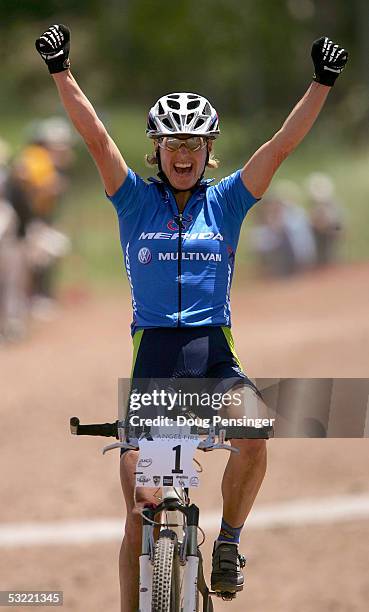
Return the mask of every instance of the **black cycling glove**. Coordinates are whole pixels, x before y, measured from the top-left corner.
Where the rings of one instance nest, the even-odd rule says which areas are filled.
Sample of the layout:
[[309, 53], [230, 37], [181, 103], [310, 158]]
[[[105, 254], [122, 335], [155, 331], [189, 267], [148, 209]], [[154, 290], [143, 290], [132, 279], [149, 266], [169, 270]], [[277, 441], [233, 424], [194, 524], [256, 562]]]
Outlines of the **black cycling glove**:
[[69, 55], [70, 45], [70, 32], [69, 28], [61, 24], [53, 25], [36, 40], [35, 45], [38, 52], [44, 60], [48, 67], [50, 74], [58, 73], [68, 69], [70, 65]]
[[322, 37], [315, 41], [312, 46], [311, 54], [315, 69], [315, 73], [313, 79], [318, 83], [329, 86], [333, 86], [335, 81], [344, 68], [348, 58], [348, 52], [344, 49], [326, 37]]

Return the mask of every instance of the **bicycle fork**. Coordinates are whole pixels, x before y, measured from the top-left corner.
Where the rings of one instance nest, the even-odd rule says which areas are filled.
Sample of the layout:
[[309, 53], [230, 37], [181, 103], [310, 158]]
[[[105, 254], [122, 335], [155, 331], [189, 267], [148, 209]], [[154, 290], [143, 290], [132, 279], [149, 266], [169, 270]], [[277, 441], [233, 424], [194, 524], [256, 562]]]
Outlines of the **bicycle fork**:
[[199, 509], [193, 503], [187, 510], [186, 548], [185, 550], [186, 562], [186, 566], [184, 574], [183, 592], [184, 594], [184, 604], [183, 608], [184, 612], [196, 612], [197, 608], [198, 594], [198, 581], [199, 559], [197, 545], [197, 530], [199, 515]]
[[154, 552], [153, 547], [153, 526], [151, 522], [155, 519], [155, 512], [154, 508], [148, 507], [143, 510], [142, 547], [142, 552], [139, 558], [139, 612], [151, 612], [152, 594], [152, 561]]
[[[164, 501], [157, 508], [146, 507], [143, 512], [142, 552], [139, 558], [140, 577], [139, 584], [139, 612], [152, 612], [152, 584], [154, 551], [153, 524], [150, 522], [155, 520], [155, 515], [165, 510], [168, 526], [177, 536], [177, 541], [183, 540], [180, 549], [180, 564], [184, 566], [183, 577], [181, 612], [196, 612], [198, 601], [198, 589], [199, 555], [197, 545], [197, 531], [199, 516], [199, 510], [196, 505], [184, 506], [178, 502], [178, 496], [172, 488], [163, 488]], [[182, 514], [186, 516], [186, 527], [184, 530]]]

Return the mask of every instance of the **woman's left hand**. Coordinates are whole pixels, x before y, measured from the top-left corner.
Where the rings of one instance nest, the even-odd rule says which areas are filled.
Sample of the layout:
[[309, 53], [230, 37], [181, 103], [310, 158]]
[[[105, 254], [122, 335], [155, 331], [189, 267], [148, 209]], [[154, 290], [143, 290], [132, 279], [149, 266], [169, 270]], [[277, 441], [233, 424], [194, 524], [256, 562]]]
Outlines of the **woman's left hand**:
[[326, 37], [322, 37], [315, 41], [312, 46], [311, 54], [315, 69], [315, 73], [313, 79], [320, 84], [332, 87], [335, 81], [346, 65], [348, 58], [348, 52], [343, 48]]

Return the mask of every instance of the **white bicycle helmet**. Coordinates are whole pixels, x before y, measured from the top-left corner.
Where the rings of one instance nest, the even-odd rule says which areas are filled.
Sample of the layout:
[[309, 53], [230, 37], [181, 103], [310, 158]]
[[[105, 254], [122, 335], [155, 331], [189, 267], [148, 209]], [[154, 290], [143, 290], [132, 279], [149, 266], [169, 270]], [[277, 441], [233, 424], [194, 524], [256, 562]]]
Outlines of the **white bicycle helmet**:
[[191, 93], [175, 93], [162, 96], [150, 110], [148, 117], [146, 134], [150, 138], [158, 138], [163, 136], [174, 135], [202, 136], [214, 139], [220, 132], [217, 112], [211, 105], [207, 99], [197, 94]]

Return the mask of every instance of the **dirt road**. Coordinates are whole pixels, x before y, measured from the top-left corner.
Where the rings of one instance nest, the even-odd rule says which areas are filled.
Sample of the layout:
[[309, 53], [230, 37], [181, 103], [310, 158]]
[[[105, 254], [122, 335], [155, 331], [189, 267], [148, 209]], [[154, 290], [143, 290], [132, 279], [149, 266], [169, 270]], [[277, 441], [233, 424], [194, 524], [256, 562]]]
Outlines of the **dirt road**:
[[[101, 440], [70, 438], [68, 431], [69, 417], [77, 413], [84, 421], [113, 420], [116, 414], [117, 378], [130, 375], [131, 345], [128, 328], [130, 317], [127, 295], [121, 295], [73, 303], [65, 296], [59, 318], [51, 323], [34, 325], [29, 342], [0, 349], [1, 393], [1, 493], [0, 524], [12, 526], [22, 523], [124, 517], [124, 509], [118, 481], [118, 457], [99, 455]], [[362, 264], [310, 275], [279, 283], [253, 283], [233, 292], [233, 326], [237, 349], [246, 370], [252, 377], [369, 377], [369, 266]], [[364, 612], [369, 598], [369, 582], [367, 578], [369, 519], [363, 519], [321, 524], [259, 529], [245, 528], [241, 546], [249, 558], [247, 577], [248, 587], [232, 605], [216, 601], [215, 610], [273, 612]], [[0, 589], [62, 589], [65, 594], [64, 609], [69, 612], [118, 612], [117, 558], [120, 542], [112, 542], [7, 548], [1, 551]], [[269, 470], [255, 508], [283, 501], [369, 492], [367, 471], [369, 448], [368, 440], [275, 440], [269, 442]], [[221, 516], [221, 496], [214, 476], [220, 474], [227, 458], [215, 453], [199, 459], [204, 466], [203, 486], [194, 496], [204, 513], [217, 510]], [[214, 532], [209, 534], [204, 547], [207, 572]]]

